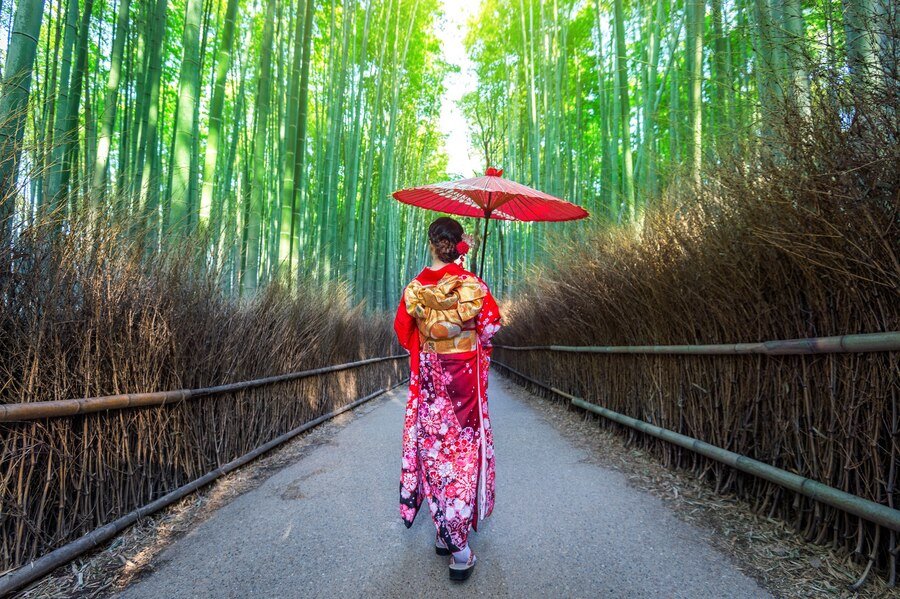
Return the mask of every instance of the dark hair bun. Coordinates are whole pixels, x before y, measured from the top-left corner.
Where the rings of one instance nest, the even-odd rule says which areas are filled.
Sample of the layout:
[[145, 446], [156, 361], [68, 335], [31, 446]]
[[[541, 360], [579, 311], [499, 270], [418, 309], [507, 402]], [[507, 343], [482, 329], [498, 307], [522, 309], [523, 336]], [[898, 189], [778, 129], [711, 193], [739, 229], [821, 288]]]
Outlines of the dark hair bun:
[[449, 263], [455, 261], [460, 255], [455, 246], [461, 241], [464, 230], [461, 224], [453, 218], [447, 217], [441, 217], [433, 221], [429, 227], [428, 233], [429, 239], [435, 248], [437, 256], [441, 261]]

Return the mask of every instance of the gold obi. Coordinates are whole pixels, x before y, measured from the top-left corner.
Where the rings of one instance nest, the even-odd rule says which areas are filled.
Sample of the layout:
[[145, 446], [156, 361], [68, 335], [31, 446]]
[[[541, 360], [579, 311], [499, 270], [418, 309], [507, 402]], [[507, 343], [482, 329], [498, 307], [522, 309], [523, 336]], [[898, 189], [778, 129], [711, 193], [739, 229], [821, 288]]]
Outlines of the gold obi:
[[439, 353], [460, 353], [476, 350], [477, 340], [475, 329], [475, 318], [481, 309], [486, 292], [475, 277], [462, 277], [446, 274], [434, 285], [425, 285], [414, 279], [403, 292], [407, 312], [416, 319], [421, 346], [424, 350]]

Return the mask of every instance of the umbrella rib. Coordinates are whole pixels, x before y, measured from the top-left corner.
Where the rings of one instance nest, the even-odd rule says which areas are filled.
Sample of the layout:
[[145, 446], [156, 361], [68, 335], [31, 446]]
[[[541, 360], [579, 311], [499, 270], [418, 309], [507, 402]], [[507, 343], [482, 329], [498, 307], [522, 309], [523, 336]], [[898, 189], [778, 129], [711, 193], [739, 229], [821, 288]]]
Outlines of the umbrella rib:
[[430, 191], [434, 200], [434, 210], [447, 213], [453, 213], [452, 209], [446, 209], [461, 206], [466, 207], [465, 203], [460, 201], [449, 193], [445, 194], [434, 191]]
[[531, 216], [530, 221], [535, 222], [539, 220], [537, 215], [531, 208], [529, 205], [532, 198], [529, 196], [523, 196], [522, 200], [520, 204], [523, 210], [528, 212]]
[[[444, 201], [437, 205], [444, 207], [460, 207], [475, 213], [476, 209], [463, 201], [450, 195], [435, 194]], [[453, 210], [440, 210], [447, 213], [453, 213]], [[471, 214], [464, 216], [472, 216]], [[464, 194], [459, 194], [465, 197]]]

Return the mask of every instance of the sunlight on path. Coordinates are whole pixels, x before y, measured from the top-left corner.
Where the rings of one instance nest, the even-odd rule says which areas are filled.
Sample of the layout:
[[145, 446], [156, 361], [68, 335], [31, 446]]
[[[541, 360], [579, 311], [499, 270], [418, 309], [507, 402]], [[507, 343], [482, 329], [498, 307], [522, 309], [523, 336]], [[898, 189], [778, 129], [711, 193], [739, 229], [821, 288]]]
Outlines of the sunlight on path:
[[433, 554], [434, 527], [424, 507], [410, 531], [402, 525], [397, 508], [401, 433], [406, 390], [400, 387], [370, 407], [317, 448], [218, 511], [159, 555], [153, 572], [121, 594], [126, 598], [175, 597], [393, 597], [462, 595], [506, 597], [770, 597], [709, 544], [709, 533], [679, 520], [657, 498], [629, 487], [623, 475], [598, 465], [586, 451], [575, 447], [529, 406], [517, 387], [495, 375], [491, 377], [491, 402], [497, 460], [497, 500], [495, 512], [471, 541], [480, 561], [471, 579], [461, 586], [447, 580], [447, 560]]

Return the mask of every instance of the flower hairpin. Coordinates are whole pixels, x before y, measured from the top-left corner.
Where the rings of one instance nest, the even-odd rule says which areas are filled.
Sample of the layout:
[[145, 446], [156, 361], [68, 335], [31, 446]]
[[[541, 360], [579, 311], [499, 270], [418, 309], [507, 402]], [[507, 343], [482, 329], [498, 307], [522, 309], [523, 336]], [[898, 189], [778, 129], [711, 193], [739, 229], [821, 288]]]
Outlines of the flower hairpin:
[[467, 254], [470, 248], [470, 246], [466, 239], [466, 236], [464, 235], [462, 240], [458, 242], [455, 247], [457, 251], [461, 256]]

